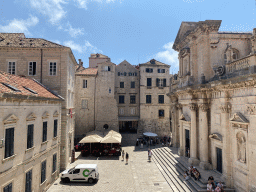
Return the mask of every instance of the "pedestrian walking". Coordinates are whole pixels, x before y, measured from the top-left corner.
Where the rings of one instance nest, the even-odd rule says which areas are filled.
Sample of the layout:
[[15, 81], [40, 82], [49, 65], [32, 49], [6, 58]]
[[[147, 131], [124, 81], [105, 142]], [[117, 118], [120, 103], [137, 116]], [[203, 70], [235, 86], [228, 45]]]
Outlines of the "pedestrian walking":
[[125, 153], [123, 149], [122, 152], [122, 158], [124, 162], [124, 155]]
[[128, 164], [129, 155], [126, 151], [126, 164]]
[[148, 160], [151, 161], [151, 159], [152, 153], [150, 149], [148, 151]]

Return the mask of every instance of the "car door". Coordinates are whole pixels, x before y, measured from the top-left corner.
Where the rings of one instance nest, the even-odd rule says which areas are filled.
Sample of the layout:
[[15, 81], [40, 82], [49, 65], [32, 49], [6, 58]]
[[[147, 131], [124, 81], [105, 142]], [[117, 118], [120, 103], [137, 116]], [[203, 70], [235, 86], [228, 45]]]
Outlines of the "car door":
[[83, 177], [80, 169], [75, 169], [72, 173], [72, 179], [70, 180], [75, 181], [80, 181], [85, 179]]

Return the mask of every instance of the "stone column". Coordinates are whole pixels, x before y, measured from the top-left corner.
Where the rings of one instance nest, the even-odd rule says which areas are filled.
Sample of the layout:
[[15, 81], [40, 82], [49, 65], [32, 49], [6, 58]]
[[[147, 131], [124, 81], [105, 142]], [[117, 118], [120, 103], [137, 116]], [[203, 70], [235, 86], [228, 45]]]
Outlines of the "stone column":
[[200, 145], [200, 162], [199, 166], [203, 169], [211, 169], [212, 167], [210, 163], [209, 162], [209, 150], [208, 145], [209, 141], [208, 124], [207, 112], [208, 110], [209, 109], [207, 104], [200, 104], [199, 107], [200, 108], [199, 113], [199, 125]]
[[222, 154], [223, 160], [223, 176], [225, 180], [227, 187], [232, 187], [231, 185], [232, 179], [231, 175], [232, 171], [232, 162], [233, 162], [231, 158], [231, 135], [229, 123], [229, 113], [231, 108], [230, 105], [226, 104], [222, 104], [220, 107], [221, 113], [221, 126], [223, 130], [223, 156]]
[[183, 137], [182, 139], [183, 135], [182, 128], [183, 128], [182, 123], [179, 119], [181, 115], [182, 111], [182, 105], [180, 104], [176, 104], [177, 112], [178, 110], [177, 117], [177, 128], [179, 129], [177, 129], [179, 133], [179, 153], [182, 157], [184, 155], [183, 144], [183, 139], [182, 141]]
[[191, 120], [190, 137], [190, 154], [189, 163], [192, 165], [198, 165], [199, 161], [197, 157], [197, 132], [196, 115], [197, 105], [193, 103], [191, 103], [189, 107], [191, 110]]

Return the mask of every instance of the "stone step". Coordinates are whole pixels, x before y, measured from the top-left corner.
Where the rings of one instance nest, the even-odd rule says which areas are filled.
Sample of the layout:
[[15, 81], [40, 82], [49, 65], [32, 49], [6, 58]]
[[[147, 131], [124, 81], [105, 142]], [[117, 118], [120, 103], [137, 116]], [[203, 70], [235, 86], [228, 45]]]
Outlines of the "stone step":
[[[168, 147], [164, 147], [162, 148], [154, 149], [155, 154], [159, 160], [160, 162], [161, 160], [166, 162], [167, 163], [162, 166], [167, 166], [172, 167], [172, 171], [171, 172], [176, 174], [178, 176], [179, 180], [183, 181], [184, 184], [191, 189], [195, 190], [193, 191], [206, 192], [207, 190], [207, 181], [202, 180], [198, 181], [191, 178], [189, 180], [185, 181], [183, 175], [184, 171], [188, 170], [187, 165], [185, 165], [175, 158], [171, 151]], [[233, 192], [236, 190], [227, 188], [226, 187], [225, 183], [224, 186], [225, 191], [232, 192]]]
[[179, 191], [193, 191], [193, 189], [185, 183], [178, 177], [177, 173], [178, 173], [175, 169], [175, 167], [167, 162], [166, 161], [161, 155], [159, 152], [160, 151], [153, 150], [153, 155], [154, 159], [156, 159], [161, 167], [172, 181], [173, 181], [175, 186], [178, 192]]

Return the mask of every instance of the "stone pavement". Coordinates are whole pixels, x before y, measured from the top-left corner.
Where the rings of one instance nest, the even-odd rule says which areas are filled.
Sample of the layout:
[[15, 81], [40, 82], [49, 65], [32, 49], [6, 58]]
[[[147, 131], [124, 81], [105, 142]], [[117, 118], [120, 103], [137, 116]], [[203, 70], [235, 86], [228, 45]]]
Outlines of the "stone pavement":
[[129, 161], [127, 166], [124, 160], [123, 162], [121, 157], [98, 157], [100, 158], [92, 157], [83, 157], [79, 156], [77, 160], [73, 163], [68, 166], [68, 168], [73, 167], [78, 164], [98, 164], [99, 171], [100, 175], [100, 179], [97, 183], [91, 184], [83, 182], [62, 183], [59, 177], [54, 183], [47, 191], [50, 192], [56, 192], [60, 191], [71, 192], [75, 191], [98, 192], [139, 192], [153, 192], [162, 191], [160, 192], [170, 191], [170, 187], [167, 183], [159, 170], [154, 162], [148, 162], [147, 155], [147, 147], [142, 149], [132, 146], [123, 147], [124, 151], [129, 153]]

